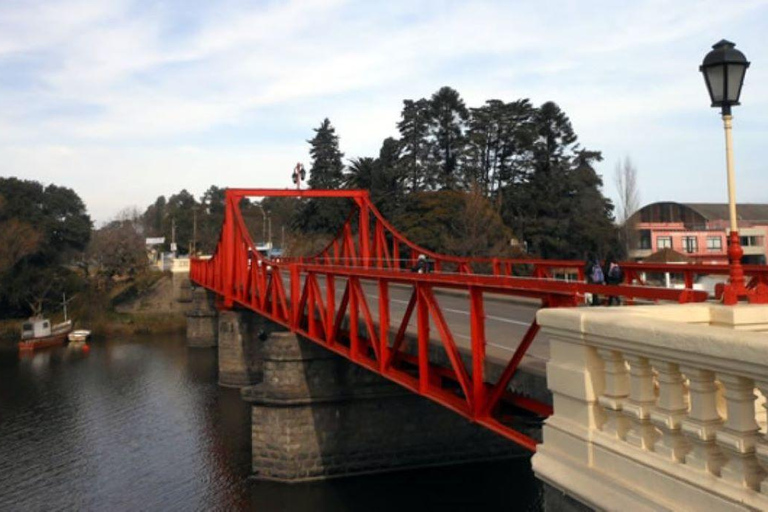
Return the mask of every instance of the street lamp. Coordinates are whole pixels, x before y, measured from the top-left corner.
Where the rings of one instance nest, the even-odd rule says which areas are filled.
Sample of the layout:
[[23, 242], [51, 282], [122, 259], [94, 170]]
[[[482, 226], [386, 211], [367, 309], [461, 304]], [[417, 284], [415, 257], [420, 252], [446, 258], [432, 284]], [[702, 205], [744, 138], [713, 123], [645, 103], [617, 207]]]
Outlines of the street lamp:
[[256, 205], [260, 210], [262, 214], [263, 225], [262, 230], [262, 242], [265, 246], [266, 242], [267, 232], [267, 213], [263, 207], [259, 203], [255, 203], [255, 207]]
[[301, 190], [301, 181], [305, 180], [306, 176], [306, 171], [301, 163], [297, 163], [293, 171], [292, 175], [292, 179], [297, 188], [297, 190]]
[[750, 290], [746, 288], [741, 259], [743, 252], [739, 237], [736, 211], [734, 171], [732, 145], [732, 125], [731, 106], [738, 105], [746, 70], [750, 64], [742, 52], [735, 49], [735, 44], [726, 40], [721, 40], [713, 46], [711, 51], [706, 55], [699, 69], [703, 74], [710, 97], [712, 107], [720, 107], [725, 131], [727, 175], [729, 202], [730, 229], [728, 254], [730, 265], [730, 275], [728, 284], [721, 288], [723, 304], [735, 305], [740, 299], [745, 298], [751, 302], [768, 302], [768, 297], [764, 289]]

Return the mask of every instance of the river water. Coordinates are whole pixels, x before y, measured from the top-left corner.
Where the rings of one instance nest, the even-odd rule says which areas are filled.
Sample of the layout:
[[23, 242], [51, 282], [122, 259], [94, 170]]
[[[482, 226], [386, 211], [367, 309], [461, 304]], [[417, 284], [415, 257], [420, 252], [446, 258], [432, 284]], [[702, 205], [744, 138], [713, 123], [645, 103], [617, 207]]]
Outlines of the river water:
[[431, 509], [452, 510], [491, 506], [495, 510], [537, 510], [540, 491], [527, 459], [408, 471], [291, 485], [260, 481], [250, 478], [250, 410], [237, 391], [217, 387], [216, 349], [187, 349], [181, 337], [146, 337], [92, 341], [88, 353], [71, 346], [49, 349], [21, 359], [18, 354], [0, 353], [0, 510], [163, 510], [354, 511]]

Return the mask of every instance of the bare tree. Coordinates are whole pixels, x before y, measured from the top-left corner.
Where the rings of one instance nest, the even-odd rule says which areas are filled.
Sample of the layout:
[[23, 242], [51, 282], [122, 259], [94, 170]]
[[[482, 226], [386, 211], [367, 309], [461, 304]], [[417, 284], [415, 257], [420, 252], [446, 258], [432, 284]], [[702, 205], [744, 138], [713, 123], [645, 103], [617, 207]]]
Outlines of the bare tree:
[[633, 214], [639, 210], [640, 206], [640, 197], [637, 179], [637, 169], [634, 165], [629, 156], [625, 156], [622, 163], [620, 159], [616, 164], [614, 174], [615, 185], [619, 194], [618, 215], [618, 219], [620, 227], [620, 233], [625, 250], [628, 256], [631, 248], [636, 247], [637, 237], [637, 232], [635, 228], [636, 223], [632, 218]]

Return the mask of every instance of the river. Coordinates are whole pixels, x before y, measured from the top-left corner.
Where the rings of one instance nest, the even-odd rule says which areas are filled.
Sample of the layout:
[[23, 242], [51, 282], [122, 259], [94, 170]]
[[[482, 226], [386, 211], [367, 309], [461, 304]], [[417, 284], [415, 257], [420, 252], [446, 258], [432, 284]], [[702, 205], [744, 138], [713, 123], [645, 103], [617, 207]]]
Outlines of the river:
[[250, 410], [237, 391], [218, 387], [215, 349], [186, 349], [183, 337], [146, 336], [92, 341], [88, 353], [73, 347], [52, 348], [21, 359], [16, 353], [0, 353], [0, 510], [247, 510], [268, 511], [447, 510], [487, 507], [497, 510], [538, 510], [540, 488], [532, 473], [528, 459], [406, 471], [292, 485], [250, 479]]

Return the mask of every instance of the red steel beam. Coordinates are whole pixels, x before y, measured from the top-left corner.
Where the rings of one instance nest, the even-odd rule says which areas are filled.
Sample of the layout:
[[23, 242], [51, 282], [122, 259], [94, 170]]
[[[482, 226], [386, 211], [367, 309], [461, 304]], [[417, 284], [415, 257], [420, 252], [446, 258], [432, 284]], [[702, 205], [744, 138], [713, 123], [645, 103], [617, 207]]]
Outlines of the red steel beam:
[[[231, 189], [226, 192], [225, 220], [215, 253], [209, 260], [193, 259], [189, 276], [195, 283], [217, 293], [224, 308], [240, 307], [252, 310], [350, 360], [440, 404], [534, 451], [537, 442], [496, 415], [499, 403], [543, 416], [551, 412], [551, 406], [508, 392], [507, 387], [539, 328], [534, 321], [495, 384], [485, 379], [486, 347], [484, 299], [488, 293], [537, 298], [547, 307], [572, 306], [585, 292], [655, 300], [696, 301], [706, 300], [705, 292], [689, 290], [671, 290], [640, 286], [605, 286], [530, 277], [512, 277], [515, 264], [531, 265], [535, 276], [550, 276], [556, 269], [571, 268], [583, 277], [582, 262], [448, 257], [427, 251], [404, 238], [374, 208], [366, 191]], [[242, 197], [350, 198], [359, 210], [357, 238], [352, 233], [352, 213], [338, 235], [319, 256], [298, 259], [270, 260], [257, 252], [238, 208]], [[435, 289], [465, 290], [469, 306], [471, 335], [469, 353], [461, 355], [435, 295]], [[414, 289], [390, 346], [391, 310], [389, 287], [394, 282]], [[420, 253], [434, 259], [437, 272], [422, 274], [402, 271], [401, 253], [403, 246], [412, 265]], [[449, 360], [449, 367], [430, 360], [430, 327], [433, 322]], [[378, 325], [374, 322], [361, 282], [375, 283], [379, 292]], [[414, 353], [402, 349], [414, 310], [418, 319]], [[496, 276], [473, 273], [478, 264], [490, 264]], [[345, 281], [345, 289], [339, 305], [335, 300], [337, 279]], [[325, 276], [325, 301], [317, 280]], [[641, 272], [640, 267], [627, 265], [627, 274]], [[758, 273], [760, 283], [768, 283], [768, 274]], [[471, 375], [462, 359], [470, 356]], [[348, 332], [341, 327], [346, 317], [349, 321]], [[456, 273], [445, 272], [452, 264]], [[283, 276], [288, 277], [288, 295]]]

